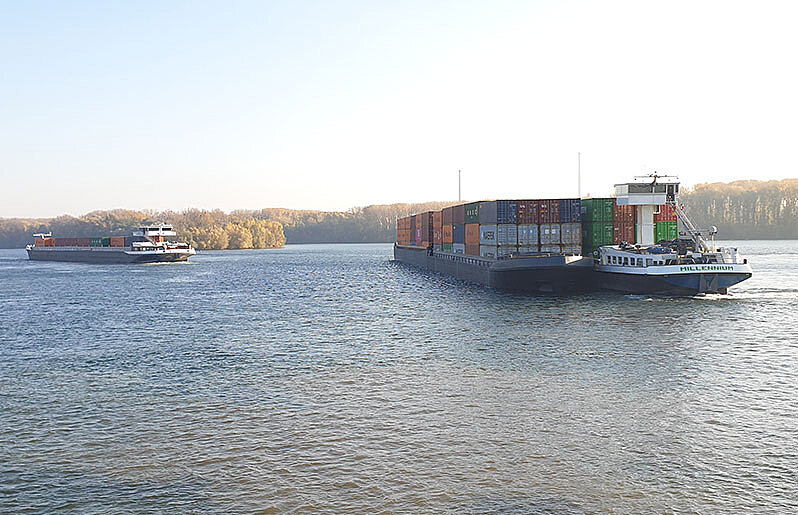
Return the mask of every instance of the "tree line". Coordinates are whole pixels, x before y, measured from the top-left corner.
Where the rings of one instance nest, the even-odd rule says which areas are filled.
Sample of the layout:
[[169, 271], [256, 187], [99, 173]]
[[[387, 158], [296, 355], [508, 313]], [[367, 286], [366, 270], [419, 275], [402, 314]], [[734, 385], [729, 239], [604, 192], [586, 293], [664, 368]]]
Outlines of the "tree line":
[[32, 241], [32, 233], [51, 232], [54, 237], [77, 237], [128, 236], [141, 225], [147, 225], [160, 222], [171, 223], [178, 235], [177, 240], [184, 241], [201, 250], [268, 248], [282, 247], [286, 241], [282, 224], [270, 220], [249, 218], [225, 213], [219, 210], [214, 211], [191, 209], [181, 212], [167, 211], [163, 212], [122, 210], [96, 211], [80, 217], [64, 216], [48, 219], [0, 219], [0, 248], [21, 248]]
[[245, 210], [233, 211], [231, 215], [271, 220], [282, 223], [288, 243], [351, 243], [394, 242], [396, 234], [396, 219], [420, 212], [439, 210], [459, 202], [434, 202], [407, 204], [376, 205], [352, 208], [345, 212], [331, 212], [269, 208], [258, 210]]
[[688, 215], [697, 226], [704, 228], [714, 225], [719, 228], [719, 237], [723, 239], [798, 239], [798, 179], [787, 179], [779, 181], [736, 181], [728, 183], [699, 184], [690, 190], [681, 192], [680, 198]]
[[[392, 242], [395, 238], [395, 222], [397, 218], [420, 212], [438, 210], [458, 203], [450, 201], [412, 204], [376, 205], [354, 208], [344, 212], [333, 212], [271, 208], [256, 210], [236, 210], [228, 214], [218, 210], [191, 209], [180, 212], [131, 211], [127, 210], [97, 211], [78, 217], [64, 216], [48, 219], [0, 219], [0, 248], [20, 248], [30, 243], [34, 232], [51, 232], [56, 237], [124, 236], [139, 225], [162, 221], [173, 224], [179, 240], [186, 241], [199, 249], [235, 249], [280, 247], [287, 243], [347, 243]], [[729, 183], [700, 184], [691, 189], [683, 189], [680, 199], [692, 220], [700, 227], [718, 226], [722, 239], [798, 239], [798, 178], [779, 181], [737, 181]]]

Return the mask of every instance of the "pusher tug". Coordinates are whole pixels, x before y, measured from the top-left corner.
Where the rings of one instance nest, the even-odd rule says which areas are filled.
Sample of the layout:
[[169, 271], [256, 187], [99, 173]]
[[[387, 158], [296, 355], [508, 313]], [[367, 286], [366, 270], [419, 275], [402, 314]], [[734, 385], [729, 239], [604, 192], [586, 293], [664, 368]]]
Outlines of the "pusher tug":
[[[712, 243], [707, 243], [702, 234], [687, 217], [682, 206], [678, 203], [679, 183], [674, 181], [658, 181], [668, 177], [654, 174], [645, 178], [647, 182], [635, 182], [615, 185], [617, 205], [636, 206], [638, 225], [636, 232], [639, 242], [599, 247], [595, 266], [596, 286], [600, 289], [612, 290], [634, 294], [675, 295], [693, 295], [701, 293], [715, 293], [726, 294], [728, 288], [751, 277], [752, 270], [746, 259], [741, 259], [735, 247], [716, 248], [714, 239], [717, 229], [713, 226], [706, 232]], [[654, 241], [653, 217], [655, 210], [662, 205], [671, 206], [685, 230], [686, 238]]]

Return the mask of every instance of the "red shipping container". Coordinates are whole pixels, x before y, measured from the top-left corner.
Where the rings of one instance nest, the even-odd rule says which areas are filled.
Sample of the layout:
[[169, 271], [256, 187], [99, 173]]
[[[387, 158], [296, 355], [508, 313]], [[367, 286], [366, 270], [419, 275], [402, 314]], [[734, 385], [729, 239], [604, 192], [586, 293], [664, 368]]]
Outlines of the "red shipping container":
[[[468, 255], [475, 256], [479, 256], [480, 254], [480, 246], [478, 242], [476, 244], [472, 244], [466, 243], [465, 246], [465, 254]], [[468, 225], [479, 225], [477, 224], [469, 224], [465, 227], [468, 227]]]
[[453, 243], [453, 226], [450, 224], [443, 226], [442, 235], [442, 239], [443, 243]]
[[453, 210], [452, 206], [447, 208], [442, 209], [442, 225], [446, 226], [447, 225], [452, 225], [453, 223]]
[[614, 221], [622, 223], [635, 223], [636, 215], [636, 206], [626, 205], [620, 205], [614, 204]]
[[655, 213], [654, 218], [654, 222], [674, 222], [678, 220], [674, 207], [666, 204], [667, 205], [659, 205], [659, 213]]
[[538, 200], [538, 211], [539, 223], [543, 224], [550, 223], [560, 223], [560, 200], [557, 199]]
[[90, 239], [88, 238], [77, 238], [77, 246], [88, 247], [90, 246]]
[[616, 221], [614, 224], [614, 244], [617, 245], [623, 242], [631, 243], [635, 243], [635, 223], [621, 222]]
[[533, 200], [517, 200], [518, 212], [518, 224], [539, 224], [539, 201]]

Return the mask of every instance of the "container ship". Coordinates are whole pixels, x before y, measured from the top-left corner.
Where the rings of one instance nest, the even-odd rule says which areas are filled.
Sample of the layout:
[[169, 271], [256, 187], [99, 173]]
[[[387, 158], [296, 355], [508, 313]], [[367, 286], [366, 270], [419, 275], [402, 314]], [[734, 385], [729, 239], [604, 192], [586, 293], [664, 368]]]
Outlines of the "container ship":
[[40, 233], [34, 235], [34, 244], [26, 246], [26, 250], [30, 260], [38, 260], [113, 264], [120, 263], [146, 263], [186, 261], [197, 252], [187, 243], [168, 241], [168, 237], [176, 236], [172, 226], [163, 224], [142, 226], [129, 237], [53, 238], [50, 234]]
[[[739, 256], [736, 249], [711, 247], [677, 203], [678, 182], [663, 182], [655, 174], [640, 181], [616, 185], [616, 196], [611, 198], [500, 200], [473, 202], [397, 219], [394, 260], [497, 289], [558, 293], [605, 290], [644, 294], [689, 295], [700, 293], [727, 293], [727, 288], [751, 276], [750, 264]], [[687, 238], [680, 238], [679, 222], [684, 227]]]

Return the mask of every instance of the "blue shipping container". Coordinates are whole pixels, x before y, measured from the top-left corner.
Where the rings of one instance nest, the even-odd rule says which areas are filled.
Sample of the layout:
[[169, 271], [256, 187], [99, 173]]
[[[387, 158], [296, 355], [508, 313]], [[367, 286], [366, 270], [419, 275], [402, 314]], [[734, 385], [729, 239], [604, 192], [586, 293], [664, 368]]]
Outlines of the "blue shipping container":
[[497, 202], [497, 224], [516, 224], [518, 220], [517, 202], [513, 200], [501, 200]]
[[457, 243], [464, 244], [465, 242], [465, 224], [453, 224], [453, 243]]
[[576, 223], [582, 221], [581, 204], [581, 199], [560, 199], [560, 223]]

